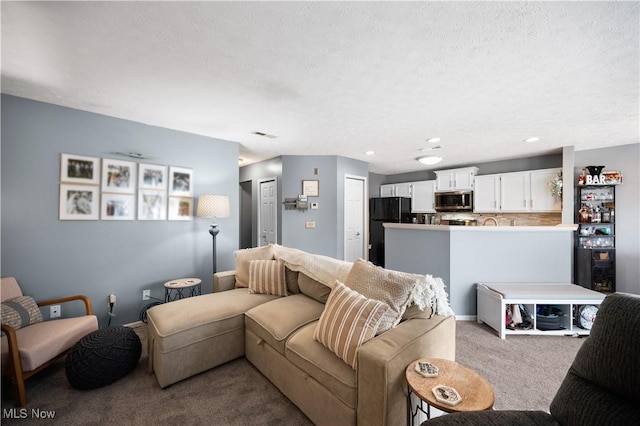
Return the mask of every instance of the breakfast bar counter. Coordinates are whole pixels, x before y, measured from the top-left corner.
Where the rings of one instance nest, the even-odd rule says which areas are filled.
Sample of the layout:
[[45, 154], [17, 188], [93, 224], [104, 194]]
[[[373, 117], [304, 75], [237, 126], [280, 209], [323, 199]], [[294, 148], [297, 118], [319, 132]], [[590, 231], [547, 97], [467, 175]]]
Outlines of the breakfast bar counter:
[[385, 267], [411, 273], [428, 274], [442, 278], [446, 284], [452, 308], [459, 319], [474, 319], [476, 315], [476, 284], [483, 282], [536, 283], [572, 282], [574, 235], [578, 225], [535, 226], [462, 226], [385, 223]]

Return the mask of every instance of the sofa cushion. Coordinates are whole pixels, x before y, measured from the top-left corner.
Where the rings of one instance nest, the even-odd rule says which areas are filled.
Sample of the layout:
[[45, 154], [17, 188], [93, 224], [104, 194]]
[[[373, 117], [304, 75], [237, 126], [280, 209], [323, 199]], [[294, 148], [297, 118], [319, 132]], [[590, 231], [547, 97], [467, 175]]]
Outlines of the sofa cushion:
[[287, 296], [287, 287], [285, 279], [285, 271], [284, 262], [277, 260], [250, 260], [249, 277], [249, 293], [268, 294], [279, 296]]
[[348, 287], [369, 298], [384, 302], [389, 306], [381, 322], [377, 332], [379, 334], [396, 326], [401, 320], [407, 306], [411, 304], [414, 290], [422, 279], [424, 281], [424, 276], [385, 269], [359, 258], [354, 264], [345, 282]]
[[273, 248], [272, 244], [267, 246], [245, 249], [235, 251], [236, 259], [236, 286], [246, 288], [249, 284], [249, 269], [251, 260], [270, 260], [274, 259]]
[[285, 355], [287, 359], [322, 385], [343, 402], [347, 406], [355, 409], [357, 402], [356, 371], [337, 357], [334, 353], [312, 338], [318, 322], [316, 321], [299, 329], [287, 342]]
[[43, 317], [35, 300], [30, 296], [23, 295], [6, 301], [1, 304], [1, 323], [9, 326], [16, 330], [29, 325], [41, 322], [43, 321]]
[[324, 305], [302, 294], [299, 294], [275, 300], [269, 303], [258, 306], [247, 311], [245, 315], [245, 327], [266, 342], [284, 356], [286, 342], [290, 335], [299, 328], [311, 322], [317, 321], [324, 309]]
[[267, 302], [278, 299], [276, 295], [250, 294], [247, 288], [239, 288], [231, 290], [192, 297], [158, 305], [148, 310], [149, 327], [154, 327], [157, 335], [161, 338], [156, 342], [159, 352], [169, 352], [205, 339], [218, 335], [224, 334], [232, 330], [244, 328], [244, 313], [254, 307]]
[[432, 317], [433, 311], [431, 307], [425, 307], [425, 309], [419, 309], [421, 308], [414, 303], [407, 307], [402, 317], [401, 321], [412, 319], [428, 319]]
[[331, 288], [311, 278], [304, 273], [300, 272], [298, 276], [298, 282], [299, 288], [301, 293], [321, 303], [325, 304], [328, 298], [331, 291]]
[[332, 351], [355, 369], [357, 360], [356, 355], [358, 347], [374, 337], [385, 313], [389, 308], [386, 303], [368, 298], [349, 288], [337, 280], [327, 300], [326, 306], [321, 316], [313, 336], [318, 341]]
[[299, 275], [298, 271], [294, 271], [285, 266], [285, 279], [287, 287], [288, 292], [292, 294], [299, 294], [300, 291], [298, 283], [298, 275]]

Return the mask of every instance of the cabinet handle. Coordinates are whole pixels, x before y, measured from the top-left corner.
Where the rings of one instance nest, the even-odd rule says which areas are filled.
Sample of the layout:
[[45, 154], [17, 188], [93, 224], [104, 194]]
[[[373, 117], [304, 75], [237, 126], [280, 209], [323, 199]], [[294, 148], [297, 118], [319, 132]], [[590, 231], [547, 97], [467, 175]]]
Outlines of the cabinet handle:
[[530, 202], [530, 208], [533, 208], [533, 199], [531, 199]]
[[498, 201], [494, 200], [494, 208], [497, 208], [497, 202]]
[[454, 180], [454, 188], [457, 188], [457, 180]]
[[524, 199], [523, 202], [523, 207], [526, 208], [526, 199]]

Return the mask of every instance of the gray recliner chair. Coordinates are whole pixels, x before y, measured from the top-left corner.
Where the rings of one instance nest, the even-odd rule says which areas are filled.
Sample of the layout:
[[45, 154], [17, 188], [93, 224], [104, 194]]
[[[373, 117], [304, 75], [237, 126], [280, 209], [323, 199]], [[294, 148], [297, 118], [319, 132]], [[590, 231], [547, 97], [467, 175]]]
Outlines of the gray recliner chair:
[[589, 337], [583, 344], [551, 404], [550, 414], [542, 411], [517, 411], [513, 410], [472, 412], [448, 414], [423, 423], [424, 426], [474, 425], [562, 425], [593, 426], [612, 425], [619, 426], [640, 424], [640, 296], [618, 293], [607, 295], [600, 308]]

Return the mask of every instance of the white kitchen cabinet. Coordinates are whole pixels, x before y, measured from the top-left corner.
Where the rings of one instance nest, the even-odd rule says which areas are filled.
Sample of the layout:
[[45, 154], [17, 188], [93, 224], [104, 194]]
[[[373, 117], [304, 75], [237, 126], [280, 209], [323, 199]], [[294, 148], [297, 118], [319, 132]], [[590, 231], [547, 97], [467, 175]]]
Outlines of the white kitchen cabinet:
[[399, 183], [395, 185], [396, 187], [395, 196], [402, 197], [411, 197], [412, 195], [412, 184], [410, 183]]
[[514, 173], [506, 173], [501, 175], [500, 180], [500, 211], [517, 212], [526, 212], [530, 210], [530, 172], [518, 172]]
[[548, 169], [480, 176], [475, 176], [474, 201], [474, 212], [480, 213], [501, 212], [556, 212], [561, 211], [561, 199], [551, 194], [548, 182], [561, 172], [561, 168]]
[[393, 184], [386, 184], [380, 186], [380, 197], [391, 197], [395, 196], [395, 185]]
[[496, 212], [500, 211], [500, 174], [496, 175], [475, 176], [474, 201], [474, 212], [484, 213], [487, 212]]
[[411, 197], [411, 183], [399, 183], [397, 184], [385, 184], [380, 186], [380, 197], [396, 197], [394, 196], [403, 197]]
[[434, 202], [434, 196], [436, 181], [432, 180], [430, 181], [421, 181], [412, 183], [412, 213], [435, 213]]
[[445, 191], [453, 191], [472, 190], [474, 187], [474, 179], [478, 169], [477, 167], [470, 167], [466, 168], [435, 171], [436, 177], [436, 191], [440, 192]]
[[561, 168], [555, 168], [553, 169], [547, 169], [531, 171], [530, 174], [530, 210], [540, 212], [557, 212], [562, 211], [562, 202], [561, 197], [553, 195], [549, 183], [552, 180], [561, 172]]

